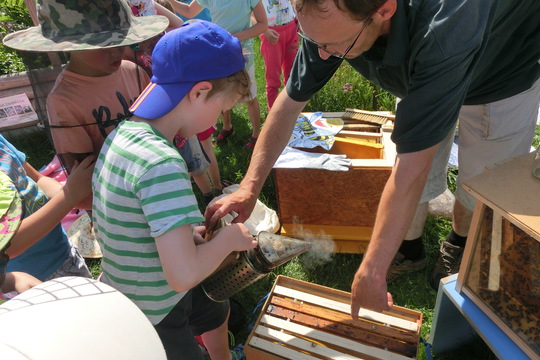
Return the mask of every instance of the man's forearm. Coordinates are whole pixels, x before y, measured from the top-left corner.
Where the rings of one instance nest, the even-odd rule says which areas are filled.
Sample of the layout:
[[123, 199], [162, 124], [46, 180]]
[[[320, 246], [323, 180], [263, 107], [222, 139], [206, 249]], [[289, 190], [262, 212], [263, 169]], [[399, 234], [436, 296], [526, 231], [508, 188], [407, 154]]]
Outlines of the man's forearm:
[[392, 173], [384, 189], [379, 205], [373, 231], [368, 250], [361, 266], [372, 270], [378, 273], [386, 272], [402, 241], [409, 227], [414, 215], [427, 178], [431, 162], [436, 146], [419, 153], [399, 155]]
[[276, 100], [265, 122], [261, 133], [255, 147], [246, 176], [243, 179], [241, 185], [250, 190], [255, 196], [259, 194], [275, 162], [287, 144], [295, 124], [295, 121], [307, 102], [297, 102], [289, 98], [284, 89]]

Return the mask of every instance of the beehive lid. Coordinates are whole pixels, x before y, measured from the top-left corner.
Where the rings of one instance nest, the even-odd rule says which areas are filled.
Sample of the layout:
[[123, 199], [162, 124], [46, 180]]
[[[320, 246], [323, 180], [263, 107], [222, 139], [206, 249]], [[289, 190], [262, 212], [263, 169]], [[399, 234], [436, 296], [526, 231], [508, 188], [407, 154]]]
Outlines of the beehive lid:
[[506, 218], [540, 242], [540, 181], [532, 176], [532, 167], [535, 154], [532, 153], [510, 159], [487, 168], [485, 172], [463, 182], [464, 188], [489, 207], [498, 211]]

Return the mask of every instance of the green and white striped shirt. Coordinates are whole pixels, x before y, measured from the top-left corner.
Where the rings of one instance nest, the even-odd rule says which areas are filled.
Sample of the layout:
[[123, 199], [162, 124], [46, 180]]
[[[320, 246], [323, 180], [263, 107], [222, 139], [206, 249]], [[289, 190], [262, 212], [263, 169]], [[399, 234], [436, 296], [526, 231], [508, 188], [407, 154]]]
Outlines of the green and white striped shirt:
[[185, 162], [171, 143], [161, 134], [148, 124], [127, 121], [123, 122], [107, 137], [96, 162], [93, 177], [93, 214], [94, 228], [103, 253], [102, 266], [103, 273], [102, 281], [114, 287], [133, 301], [145, 314], [154, 326], [161, 321], [185, 294], [174, 291], [168, 284], [165, 278], [156, 247], [155, 238], [176, 227], [203, 221], [192, 189]]

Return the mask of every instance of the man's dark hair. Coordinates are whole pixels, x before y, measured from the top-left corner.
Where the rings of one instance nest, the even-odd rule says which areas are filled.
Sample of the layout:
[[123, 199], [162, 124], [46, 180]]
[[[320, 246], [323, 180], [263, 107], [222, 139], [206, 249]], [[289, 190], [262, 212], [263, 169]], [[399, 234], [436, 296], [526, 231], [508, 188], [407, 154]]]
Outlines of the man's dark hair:
[[[350, 17], [357, 20], [365, 20], [371, 17], [374, 12], [384, 4], [388, 0], [332, 0], [340, 11], [349, 13]], [[326, 12], [324, 5], [328, 0], [293, 0], [294, 5], [296, 12], [300, 12], [303, 10], [310, 11], [316, 9], [322, 12]]]

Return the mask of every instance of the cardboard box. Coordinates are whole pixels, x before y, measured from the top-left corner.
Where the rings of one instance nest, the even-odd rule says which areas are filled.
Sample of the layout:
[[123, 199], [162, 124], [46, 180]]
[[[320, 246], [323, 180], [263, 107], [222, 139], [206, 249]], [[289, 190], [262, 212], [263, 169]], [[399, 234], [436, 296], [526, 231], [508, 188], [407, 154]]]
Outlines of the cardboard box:
[[478, 200], [474, 213], [457, 281], [456, 289], [467, 296], [509, 337], [531, 358], [540, 358], [540, 181], [532, 176], [531, 172], [535, 153], [530, 153], [489, 168], [483, 173], [464, 182], [464, 188], [473, 194]]
[[416, 359], [423, 315], [419, 312], [396, 306], [390, 311], [382, 313], [360, 309], [358, 320], [352, 320], [350, 313], [350, 293], [298, 280], [280, 275], [277, 279], [247, 340], [244, 348], [247, 360], [306, 359], [372, 359], [399, 360]]
[[[326, 151], [319, 147], [310, 151], [344, 154], [353, 161], [349, 171], [332, 171], [316, 169], [297, 169], [277, 168], [273, 170], [278, 203], [278, 211], [280, 219], [282, 235], [298, 238], [316, 237], [323, 234], [332, 238], [336, 245], [336, 252], [347, 253], [363, 253], [370, 239], [378, 205], [384, 187], [391, 173], [395, 160], [395, 146], [390, 139], [391, 132], [380, 130], [380, 133], [350, 135], [354, 132], [348, 132], [344, 135], [337, 134], [338, 139], [330, 151]], [[343, 113], [324, 113], [323, 117], [338, 116]]]

